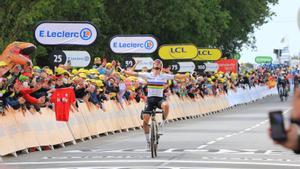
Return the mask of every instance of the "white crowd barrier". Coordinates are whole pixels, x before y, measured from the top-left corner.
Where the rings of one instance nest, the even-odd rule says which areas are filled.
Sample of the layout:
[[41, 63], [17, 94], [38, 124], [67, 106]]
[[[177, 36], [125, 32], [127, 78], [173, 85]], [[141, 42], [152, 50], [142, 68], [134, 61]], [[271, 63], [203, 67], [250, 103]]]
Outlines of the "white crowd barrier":
[[265, 86], [257, 86], [255, 87], [250, 87], [252, 88], [247, 87], [246, 89], [239, 88], [238, 87], [236, 91], [232, 90], [228, 91], [228, 92], [227, 96], [226, 96], [230, 106], [233, 106], [241, 104], [249, 103], [265, 97], [269, 95], [277, 94], [277, 89], [275, 88], [269, 89], [269, 87]]
[[[54, 145], [59, 145], [64, 146], [64, 143], [71, 143], [75, 144], [79, 140], [90, 139], [94, 136], [99, 137], [99, 134], [106, 134], [125, 131], [132, 129], [140, 128], [142, 124], [140, 117], [140, 113], [144, 107], [144, 103], [132, 103], [128, 105], [121, 105], [114, 101], [108, 101], [104, 103], [104, 110], [97, 108], [89, 103], [80, 103], [78, 112], [70, 112], [70, 118], [68, 122], [59, 122], [55, 120], [55, 113], [51, 110], [46, 108], [42, 110], [42, 114], [36, 113], [33, 114], [27, 110], [25, 113], [11, 109], [9, 109], [5, 116], [0, 117], [0, 156], [11, 154], [17, 155], [16, 152], [22, 150], [26, 152], [33, 147], [40, 151], [49, 146], [52, 150]], [[207, 96], [204, 98], [191, 99], [187, 98], [180, 98], [174, 94], [168, 98], [170, 106], [169, 120], [178, 120], [188, 118], [193, 118], [207, 115], [237, 105], [251, 102], [269, 95], [276, 94], [277, 92], [276, 88], [270, 89], [264, 86], [258, 86], [251, 88], [244, 89], [238, 88], [236, 91], [230, 90], [227, 95], [213, 96]]]

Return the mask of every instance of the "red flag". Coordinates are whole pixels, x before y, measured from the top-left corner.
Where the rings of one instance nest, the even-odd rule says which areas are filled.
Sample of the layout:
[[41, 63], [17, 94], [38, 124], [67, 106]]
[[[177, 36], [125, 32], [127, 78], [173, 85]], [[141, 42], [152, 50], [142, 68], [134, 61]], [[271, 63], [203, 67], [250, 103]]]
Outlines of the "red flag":
[[69, 119], [69, 114], [71, 105], [76, 101], [74, 90], [73, 88], [59, 88], [61, 89], [57, 89], [52, 93], [51, 98], [51, 102], [55, 104], [55, 108], [56, 118], [57, 121], [68, 121]]

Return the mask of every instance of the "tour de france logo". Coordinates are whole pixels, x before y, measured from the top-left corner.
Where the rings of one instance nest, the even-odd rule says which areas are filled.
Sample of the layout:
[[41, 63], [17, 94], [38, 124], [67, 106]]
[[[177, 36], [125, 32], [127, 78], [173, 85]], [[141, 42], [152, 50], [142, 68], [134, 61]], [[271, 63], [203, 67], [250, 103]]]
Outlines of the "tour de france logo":
[[147, 40], [144, 45], [145, 49], [148, 49], [149, 50], [153, 48], [154, 46], [154, 45], [153, 41], [149, 40]]
[[89, 40], [92, 36], [92, 31], [88, 28], [83, 28], [80, 33], [80, 35], [81, 39], [85, 40]]

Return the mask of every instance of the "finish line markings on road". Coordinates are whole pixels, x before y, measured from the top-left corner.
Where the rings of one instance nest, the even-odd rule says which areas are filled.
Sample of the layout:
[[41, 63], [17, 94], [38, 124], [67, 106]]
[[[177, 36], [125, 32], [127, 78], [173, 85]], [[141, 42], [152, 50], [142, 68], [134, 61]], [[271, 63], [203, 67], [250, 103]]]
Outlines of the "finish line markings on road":
[[[77, 168], [72, 167], [68, 168], [65, 167], [61, 168], [37, 168], [40, 169], [139, 169], [143, 168], [148, 169], [146, 168], [150, 169], [150, 167], [148, 166], [142, 166], [136, 167], [130, 166], [127, 166], [123, 167], [90, 167], [92, 168], [86, 167], [75, 167]], [[155, 169], [233, 169], [231, 168], [218, 168], [212, 167], [214, 168], [210, 167], [159, 167]], [[240, 168], [235, 168], [238, 169]], [[151, 169], [153, 169], [152, 167]]]
[[[238, 135], [243, 134], [246, 132], [248, 132], [256, 128], [261, 126], [262, 125], [263, 125], [269, 121], [270, 120], [265, 120], [253, 126], [240, 131], [232, 134], [230, 136], [230, 134], [223, 137], [220, 137], [215, 140], [210, 141], [203, 145], [198, 146], [197, 149], [201, 149], [207, 147], [209, 145], [215, 144], [216, 142], [221, 141], [227, 138], [231, 138], [230, 137]], [[285, 110], [283, 114], [287, 114], [292, 108], [287, 109], [286, 112]]]
[[[196, 149], [192, 148], [188, 149], [181, 149], [171, 148], [169, 149], [159, 149], [158, 152], [161, 153], [177, 153], [188, 152], [199, 153], [220, 154], [230, 154], [251, 155], [257, 154], [266, 155], [282, 155], [284, 154], [289, 155], [293, 155], [293, 153], [291, 152], [286, 151], [270, 150], [247, 149]], [[63, 153], [71, 154], [75, 153], [79, 153], [88, 154], [86, 153], [99, 154], [104, 155], [105, 153], [109, 153], [108, 157], [112, 157], [111, 153], [131, 153], [135, 154], [140, 153], [148, 153], [149, 151], [150, 150], [142, 149], [124, 149], [114, 150], [96, 149], [90, 150], [92, 149], [88, 150], [76, 150], [66, 151]], [[67, 158], [69, 157], [45, 157], [41, 159], [62, 159]], [[87, 157], [90, 155], [85, 155], [82, 157]], [[201, 147], [205, 147], [209, 145], [204, 145]], [[119, 157], [119, 155], [115, 155], [115, 157]]]
[[61, 164], [84, 164], [111, 163], [136, 163], [134, 164], [141, 163], [152, 163], [150, 164], [157, 163], [163, 163], [167, 162], [170, 163], [189, 164], [220, 164], [239, 165], [252, 165], [258, 166], [256, 165], [265, 166], [279, 166], [286, 167], [284, 166], [295, 167], [300, 167], [300, 164], [282, 163], [278, 163], [270, 162], [272, 163], [264, 162], [240, 162], [236, 161], [232, 162], [224, 161], [206, 161], [202, 160], [198, 161], [186, 160], [154, 160], [151, 159], [147, 160], [87, 160], [89, 161], [84, 160], [78, 161], [80, 160], [72, 161], [59, 161], [39, 162], [20, 162], [4, 163], [2, 164], [11, 166], [16, 165], [42, 165]]
[[[46, 160], [69, 160], [82, 159], [92, 159], [94, 160], [99, 159], [106, 160], [110, 159], [110, 160], [114, 159], [118, 160], [119, 159], [127, 159], [138, 160], [144, 158], [146, 157], [135, 155], [137, 156], [130, 156], [126, 155], [124, 156], [120, 155], [116, 156], [98, 156], [93, 155], [91, 156], [85, 156], [67, 157], [45, 157], [41, 159]], [[293, 160], [293, 161], [290, 159], [283, 159], [273, 158], [275, 159], [269, 158], [261, 158], [253, 157], [255, 158], [247, 157], [222, 157], [206, 156], [202, 156], [198, 158], [200, 159], [198, 160], [224, 160], [229, 161], [229, 160], [248, 161], [265, 161], [269, 162], [273, 161], [278, 162], [300, 162]], [[147, 157], [146, 158], [150, 158], [150, 156], [145, 156]]]

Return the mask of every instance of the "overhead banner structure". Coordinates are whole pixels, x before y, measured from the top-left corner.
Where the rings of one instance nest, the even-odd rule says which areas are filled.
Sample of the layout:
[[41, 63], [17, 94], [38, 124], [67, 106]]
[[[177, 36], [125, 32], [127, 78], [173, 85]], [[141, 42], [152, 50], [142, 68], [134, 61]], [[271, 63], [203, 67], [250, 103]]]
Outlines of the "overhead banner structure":
[[197, 55], [198, 50], [196, 46], [192, 44], [175, 44], [173, 45], [162, 45], [159, 49], [159, 56], [164, 60], [189, 60], [194, 59]]
[[39, 44], [44, 45], [81, 45], [85, 46], [90, 45], [95, 42], [96, 39], [98, 34], [96, 29], [95, 26], [88, 22], [65, 22], [45, 21], [38, 24], [35, 29], [34, 34], [35, 39]]
[[145, 54], [149, 54], [155, 52], [158, 46], [158, 43], [156, 39], [151, 35], [115, 35], [110, 41], [110, 47], [113, 52], [119, 54], [134, 53]]
[[273, 59], [271, 56], [258, 56], [255, 58], [255, 62], [259, 64], [270, 63], [272, 63]]
[[198, 48], [197, 58], [196, 56], [193, 60], [198, 61], [215, 61], [220, 59], [222, 55], [222, 51], [220, 49], [212, 48]]
[[91, 60], [90, 54], [88, 52], [84, 51], [54, 51], [50, 54], [49, 61], [52, 66], [58, 66], [61, 64], [66, 65], [69, 61], [71, 65], [73, 67], [84, 67], [88, 66]]
[[219, 71], [224, 72], [224, 73], [228, 72], [232, 72], [237, 73], [238, 71], [238, 61], [235, 59], [227, 59], [223, 60], [219, 60], [216, 62], [219, 66], [218, 72]]

